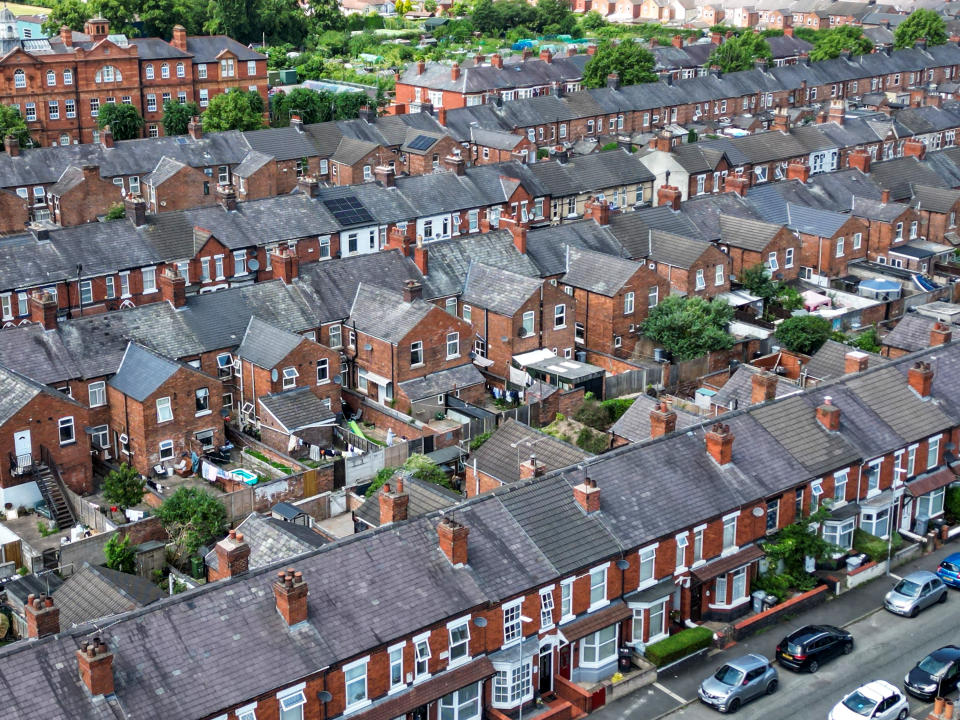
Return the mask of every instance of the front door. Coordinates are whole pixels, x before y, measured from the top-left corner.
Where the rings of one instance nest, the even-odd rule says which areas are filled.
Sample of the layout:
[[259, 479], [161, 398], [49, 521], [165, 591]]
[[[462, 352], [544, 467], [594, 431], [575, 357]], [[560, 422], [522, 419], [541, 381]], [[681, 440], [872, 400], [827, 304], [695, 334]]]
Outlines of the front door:
[[559, 649], [559, 667], [558, 671], [560, 676], [567, 680], [571, 679], [571, 664], [572, 645], [568, 644]]
[[552, 651], [552, 647], [546, 647], [541, 649], [539, 656], [539, 678], [538, 691], [542, 694], [552, 692], [553, 688], [552, 670], [553, 666]]
[[702, 584], [695, 582], [691, 584], [690, 603], [690, 614], [692, 622], [699, 622], [701, 618], [702, 590]]
[[32, 447], [30, 430], [24, 430], [14, 433], [14, 451], [17, 458], [18, 469], [24, 469], [29, 467], [32, 463]]
[[428, 720], [428, 708], [429, 706], [425, 704], [413, 710], [411, 714], [413, 720]]

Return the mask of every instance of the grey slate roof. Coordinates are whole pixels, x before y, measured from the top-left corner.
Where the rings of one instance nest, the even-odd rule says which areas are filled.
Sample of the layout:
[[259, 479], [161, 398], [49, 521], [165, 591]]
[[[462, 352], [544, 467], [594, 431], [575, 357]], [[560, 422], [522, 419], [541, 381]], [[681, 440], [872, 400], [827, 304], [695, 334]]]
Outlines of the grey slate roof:
[[[244, 540], [250, 546], [249, 569], [252, 570], [299, 555], [324, 545], [326, 541], [324, 537], [307, 528], [305, 533], [300, 531], [303, 527], [254, 512], [249, 515], [234, 528], [244, 535]], [[217, 570], [220, 565], [214, 548], [203, 557], [207, 567]]]
[[431, 373], [425, 376], [401, 382], [398, 386], [412, 403], [418, 400], [436, 397], [443, 394], [475, 385], [484, 383], [485, 379], [477, 367], [469, 363], [460, 366]]
[[304, 132], [293, 127], [283, 127], [243, 132], [243, 136], [251, 149], [273, 157], [278, 161], [296, 160], [316, 155], [316, 149], [308, 136]]
[[936, 173], [922, 164], [916, 157], [908, 156], [883, 162], [873, 163], [871, 167], [871, 177], [880, 188], [889, 190], [891, 199], [896, 201], [908, 199], [911, 195], [911, 186], [916, 185], [925, 185], [935, 187], [945, 187], [944, 182]]
[[60, 610], [60, 622], [63, 629], [146, 606], [162, 598], [166, 595], [158, 586], [144, 578], [84, 562], [83, 566], [65, 581], [53, 594], [54, 602]]
[[130, 342], [115, 375], [109, 381], [110, 386], [137, 401], [142, 402], [154, 392], [182, 366], [178, 363], [156, 354], [133, 342]]
[[709, 243], [655, 230], [650, 232], [650, 252], [639, 257], [646, 257], [655, 262], [682, 268], [689, 268], [711, 247]]
[[[409, 499], [407, 509], [407, 518], [411, 519], [453, 506], [462, 500], [462, 496], [453, 491], [433, 483], [422, 481], [407, 472], [403, 472], [403, 479], [404, 491]], [[360, 507], [354, 511], [354, 516], [372, 527], [378, 527], [380, 523], [380, 511], [379, 492], [366, 499]]]
[[[535, 454], [539, 463], [545, 464], [548, 471], [575, 464], [592, 455], [585, 451], [544, 434], [512, 419], [507, 419], [480, 448], [473, 452], [470, 458], [471, 465], [475, 460], [478, 471], [485, 473], [505, 484], [516, 483], [520, 478], [518, 464], [528, 460], [531, 454]], [[527, 443], [537, 443], [528, 447]], [[516, 443], [518, 447], [510, 447]]]
[[910, 352], [918, 351], [930, 347], [930, 333], [937, 319], [915, 313], [906, 313], [892, 330], [882, 338], [882, 345]]
[[[759, 372], [751, 365], [740, 365], [727, 381], [717, 392], [715, 396], [711, 398], [711, 402], [722, 407], [732, 409], [748, 407], [751, 403], [753, 375]], [[799, 388], [786, 378], [778, 378], [775, 397], [781, 397], [799, 392]]]
[[[809, 362], [804, 366], [804, 370], [808, 376], [821, 380], [834, 379], [845, 375], [845, 357], [848, 352], [855, 351], [864, 352], [850, 346], [828, 339], [820, 349], [812, 355]], [[868, 357], [868, 368], [888, 363], [887, 359], [875, 353], [866, 353]]]
[[296, 348], [300, 343], [306, 341], [302, 336], [276, 327], [261, 320], [256, 316], [251, 316], [245, 333], [236, 355], [262, 368], [272, 369]]
[[723, 244], [758, 252], [763, 251], [780, 230], [782, 226], [761, 221], [721, 214], [719, 217], [720, 239]]
[[[610, 429], [610, 433], [624, 438], [632, 442], [642, 442], [651, 438], [650, 414], [661, 402], [644, 393], [637, 395], [632, 404]], [[673, 411], [677, 413], [677, 430], [702, 422], [701, 418], [674, 406]]]
[[914, 185], [910, 204], [919, 210], [924, 210], [939, 213], [949, 213], [960, 198], [960, 190], [956, 190], [918, 185]]
[[605, 254], [568, 247], [567, 254], [567, 271], [561, 280], [564, 284], [610, 297], [615, 296], [642, 266], [637, 262]]
[[291, 432], [310, 426], [329, 423], [335, 418], [334, 413], [313, 393], [309, 387], [302, 387], [259, 397], [259, 403], [287, 430]]
[[601, 226], [593, 220], [581, 220], [547, 227], [529, 230], [527, 238], [527, 255], [536, 266], [541, 277], [557, 276], [565, 272], [567, 268], [566, 252], [568, 248], [621, 258], [629, 255], [611, 230], [610, 226]]
[[5, 422], [18, 412], [21, 408], [38, 395], [44, 391], [45, 386], [0, 365], [0, 423]]
[[787, 214], [786, 225], [790, 228], [799, 232], [826, 238], [831, 238], [850, 219], [847, 215], [794, 204], [787, 202]]
[[669, 206], [662, 205], [656, 207], [612, 216], [610, 223], [610, 231], [622, 245], [628, 257], [641, 258], [648, 256], [650, 245], [650, 235], [653, 230], [663, 231], [673, 235], [694, 238], [700, 237], [700, 232], [685, 213], [673, 211]]
[[359, 331], [392, 343], [397, 343], [405, 337], [433, 310], [443, 311], [436, 306], [419, 299], [408, 303], [395, 293], [375, 285], [361, 283], [357, 288], [356, 296], [350, 311], [350, 322]]
[[240, 62], [252, 60], [266, 60], [266, 56], [250, 49], [241, 43], [225, 35], [216, 35], [212, 36], [187, 36], [187, 51], [193, 55], [195, 63], [202, 63], [219, 62], [220, 53], [227, 50], [234, 54]]
[[[469, 235], [431, 243], [426, 246], [428, 258], [428, 272], [424, 279], [424, 297], [434, 298], [461, 294], [470, 266], [475, 262], [535, 278], [540, 276], [540, 272], [530, 256], [521, 254], [514, 245], [512, 234], [504, 229], [481, 234]], [[528, 233], [528, 245], [534, 232]]]
[[44, 384], [51, 384], [78, 377], [79, 370], [63, 343], [60, 333], [46, 331], [38, 323], [2, 329], [0, 333], [0, 364]]
[[481, 263], [472, 263], [469, 267], [461, 296], [463, 302], [510, 318], [535, 294], [540, 292], [543, 282], [538, 278], [533, 278]]

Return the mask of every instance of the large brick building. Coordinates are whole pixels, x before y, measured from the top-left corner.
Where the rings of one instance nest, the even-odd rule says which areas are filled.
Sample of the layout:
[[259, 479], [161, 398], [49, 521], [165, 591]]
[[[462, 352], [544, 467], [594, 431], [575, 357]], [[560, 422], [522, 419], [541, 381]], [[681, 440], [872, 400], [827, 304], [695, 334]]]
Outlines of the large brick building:
[[170, 42], [157, 38], [130, 38], [110, 32], [109, 22], [102, 18], [88, 19], [82, 34], [63, 27], [58, 35], [47, 39], [20, 40], [9, 24], [0, 23], [0, 103], [16, 107], [25, 119], [33, 141], [44, 146], [95, 142], [101, 139], [97, 124], [100, 107], [112, 103], [132, 104], [145, 119], [144, 134], [154, 137], [162, 133], [161, 121], [164, 101], [195, 102], [204, 109], [212, 97], [232, 88], [258, 91], [266, 101], [267, 82], [266, 57], [225, 36], [189, 37], [182, 26], [175, 26]]

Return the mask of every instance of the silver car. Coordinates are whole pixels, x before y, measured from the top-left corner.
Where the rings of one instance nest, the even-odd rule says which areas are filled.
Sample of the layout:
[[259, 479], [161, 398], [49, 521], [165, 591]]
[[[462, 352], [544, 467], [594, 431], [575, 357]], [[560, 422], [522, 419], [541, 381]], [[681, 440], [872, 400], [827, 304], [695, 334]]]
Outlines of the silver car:
[[698, 693], [702, 702], [722, 712], [734, 713], [745, 703], [761, 695], [774, 693], [778, 687], [778, 673], [769, 660], [760, 654], [749, 654], [728, 662], [722, 666], [711, 676], [701, 682]]
[[916, 571], [904, 577], [884, 598], [884, 607], [889, 611], [896, 614], [912, 617], [916, 617], [921, 610], [937, 602], [946, 602], [948, 590], [941, 580], [936, 574], [926, 571]]

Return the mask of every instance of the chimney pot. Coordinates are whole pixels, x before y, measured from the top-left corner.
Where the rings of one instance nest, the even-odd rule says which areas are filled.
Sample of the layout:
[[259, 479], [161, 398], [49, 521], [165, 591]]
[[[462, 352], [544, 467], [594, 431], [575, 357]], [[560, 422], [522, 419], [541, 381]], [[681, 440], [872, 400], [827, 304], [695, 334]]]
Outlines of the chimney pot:
[[229, 532], [227, 537], [218, 542], [215, 547], [215, 552], [217, 559], [217, 566], [216, 571], [211, 567], [208, 573], [211, 580], [216, 580], [230, 578], [247, 572], [249, 568], [250, 547], [244, 540], [244, 535], [234, 529]]
[[717, 423], [712, 426], [710, 431], [706, 433], [706, 447], [708, 452], [718, 464], [722, 466], [729, 464], [732, 460], [732, 448], [734, 439], [734, 435], [730, 432], [729, 426], [723, 423]]
[[403, 521], [407, 519], [408, 515], [409, 496], [403, 492], [402, 482], [399, 482], [396, 488], [391, 488], [389, 483], [385, 483], [378, 498], [380, 513], [380, 526]]
[[949, 325], [939, 321], [936, 322], [931, 330], [930, 342], [930, 346], [934, 347], [949, 343], [952, 339], [952, 331]]
[[573, 488], [574, 498], [578, 504], [587, 514], [591, 514], [600, 511], [601, 507], [600, 502], [600, 490], [597, 486], [595, 480], [585, 477], [583, 482]]
[[76, 652], [80, 678], [93, 696], [108, 695], [114, 693], [114, 681], [112, 664], [113, 656], [106, 644], [97, 637]]
[[651, 438], [657, 438], [675, 431], [677, 423], [677, 413], [665, 402], [660, 402], [650, 413], [650, 432]]
[[439, 546], [450, 562], [456, 566], [468, 564], [468, 542], [469, 528], [448, 517], [444, 517], [437, 526]]
[[831, 432], [837, 432], [839, 428], [841, 413], [840, 409], [833, 404], [831, 396], [826, 396], [821, 405], [817, 408], [816, 415], [818, 420], [825, 429]]
[[909, 369], [908, 374], [908, 382], [911, 388], [922, 398], [928, 398], [931, 394], [934, 375], [933, 371], [929, 362], [917, 361], [914, 366]]
[[775, 399], [778, 381], [778, 377], [770, 372], [762, 371], [753, 374], [752, 379], [751, 404], [760, 404]]

